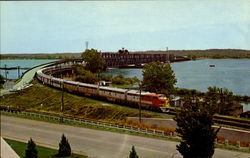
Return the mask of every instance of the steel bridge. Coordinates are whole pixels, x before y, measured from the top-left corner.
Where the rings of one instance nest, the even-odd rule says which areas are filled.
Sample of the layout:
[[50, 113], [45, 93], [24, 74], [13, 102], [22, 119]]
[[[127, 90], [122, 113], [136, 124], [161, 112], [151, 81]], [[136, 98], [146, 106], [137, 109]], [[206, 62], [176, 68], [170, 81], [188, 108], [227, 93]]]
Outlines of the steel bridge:
[[171, 54], [166, 53], [164, 54], [159, 54], [153, 53], [155, 54], [136, 53], [103, 53], [101, 54], [104, 61], [104, 66], [107, 67], [121, 67], [131, 65], [135, 65], [135, 66], [143, 64], [148, 63], [155, 61], [163, 62], [165, 63], [174, 61], [174, 56]]
[[[144, 64], [152, 62], [157, 61], [165, 63], [171, 62], [182, 61], [190, 60], [189, 58], [181, 56], [174, 56], [174, 55], [167, 52], [165, 53], [150, 53], [152, 54], [140, 52], [136, 53], [131, 53], [127, 52], [123, 51], [125, 52], [111, 53], [101, 53], [101, 55], [104, 61], [104, 68], [113, 67], [135, 67], [139, 66], [138, 67], [142, 66], [142, 64]], [[81, 63], [84, 61], [81, 59], [67, 59], [56, 62], [57, 63], [70, 63], [68, 62], [75, 63]]]

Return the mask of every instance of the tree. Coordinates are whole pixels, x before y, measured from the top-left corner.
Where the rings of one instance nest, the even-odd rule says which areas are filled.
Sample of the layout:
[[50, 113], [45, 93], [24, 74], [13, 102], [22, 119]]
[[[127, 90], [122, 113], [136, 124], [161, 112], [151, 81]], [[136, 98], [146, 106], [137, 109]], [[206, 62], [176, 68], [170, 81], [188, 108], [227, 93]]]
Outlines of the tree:
[[74, 73], [76, 76], [79, 75], [84, 75], [86, 72], [84, 65], [78, 64], [74, 64], [73, 66], [72, 64], [72, 68], [74, 72]]
[[212, 128], [213, 123], [213, 116], [215, 113], [215, 108], [211, 105], [199, 102], [196, 100], [195, 104], [190, 104], [180, 110], [177, 114], [174, 119], [177, 123], [177, 126], [176, 131], [180, 134], [182, 139], [180, 144], [178, 145], [177, 146], [177, 150], [182, 154], [184, 158], [211, 158], [214, 153], [214, 141], [220, 128], [216, 130]]
[[71, 155], [71, 148], [69, 143], [68, 142], [68, 141], [64, 135], [64, 133], [61, 138], [61, 140], [59, 144], [59, 148], [57, 156], [60, 157], [66, 157]]
[[152, 62], [150, 63], [145, 65], [144, 69], [143, 70], [143, 79], [142, 84], [145, 90], [146, 90], [157, 93], [163, 93], [167, 95], [168, 96], [172, 93], [174, 92], [174, 85], [175, 85], [177, 81], [175, 77], [174, 73], [170, 65], [171, 64], [166, 64], [159, 62]]
[[4, 82], [4, 78], [0, 73], [0, 88], [3, 88], [3, 85], [5, 81]]
[[103, 63], [104, 63], [103, 59], [101, 55], [97, 50], [93, 49], [89, 50], [88, 48], [86, 51], [85, 49], [85, 53], [84, 51], [81, 56], [82, 58], [86, 63], [85, 69], [89, 70], [93, 73], [95, 73], [101, 71], [103, 68]]
[[28, 140], [27, 150], [25, 152], [25, 158], [37, 158], [37, 152], [38, 154], [36, 147], [36, 145], [32, 139], [31, 137], [29, 141]]
[[130, 151], [129, 158], [139, 158], [139, 157], [136, 152], [135, 149], [134, 145], [133, 147], [132, 145], [132, 150]]
[[234, 99], [233, 92], [232, 92], [225, 88], [221, 89], [223, 88], [212, 87], [208, 87], [208, 91], [205, 95], [205, 98], [206, 102], [210, 103], [211, 105], [215, 106], [216, 110], [217, 113], [225, 115], [233, 115], [235, 109], [233, 107], [234, 103]]
[[84, 74], [76, 76], [75, 80], [80, 82], [93, 84], [97, 82], [99, 80], [98, 77], [97, 77], [92, 73], [89, 71], [87, 71], [85, 70]]
[[76, 64], [72, 66], [72, 68], [76, 76], [75, 79], [77, 81], [85, 83], [89, 83], [93, 84], [97, 82], [98, 81], [99, 81], [98, 77], [94, 74], [88, 70], [87, 71], [83, 65]]

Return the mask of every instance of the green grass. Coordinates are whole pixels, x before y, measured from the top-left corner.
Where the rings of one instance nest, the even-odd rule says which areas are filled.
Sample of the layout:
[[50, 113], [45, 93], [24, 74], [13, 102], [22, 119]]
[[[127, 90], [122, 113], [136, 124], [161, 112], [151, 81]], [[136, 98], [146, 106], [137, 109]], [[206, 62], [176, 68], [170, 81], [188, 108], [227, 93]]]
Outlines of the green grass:
[[238, 148], [234, 146], [226, 145], [219, 144], [215, 144], [215, 148], [220, 148], [228, 150], [237, 151], [250, 153], [250, 152], [249, 148]]
[[[100, 101], [85, 97], [64, 92], [64, 116], [70, 116], [78, 118], [82, 118], [94, 120], [104, 120], [109, 121], [120, 120], [124, 120], [128, 117], [138, 117], [138, 109], [132, 108], [111, 103], [104, 101]], [[22, 110], [32, 111], [37, 112], [42, 112], [52, 114], [61, 114], [61, 100], [62, 94], [61, 90], [56, 89], [43, 85], [36, 80], [32, 83], [35, 85], [27, 89], [23, 90], [18, 93], [14, 94], [5, 95], [4, 98], [0, 98], [0, 106], [14, 108]], [[153, 118], [169, 118], [172, 117], [167, 115], [149, 111], [143, 110], [141, 115], [144, 117]]]
[[72, 121], [70, 122], [66, 120], [65, 119], [63, 123], [58, 120], [53, 120], [46, 118], [40, 118], [28, 115], [29, 116], [22, 115], [18, 115], [14, 113], [7, 113], [1, 112], [1, 115], [4, 115], [14, 117], [19, 117], [27, 119], [37, 120], [42, 121], [59, 124], [61, 124], [73, 126], [86, 128], [98, 130], [105, 131], [113, 132], [117, 133], [133, 135], [137, 136], [141, 136], [146, 137], [159, 139], [163, 140], [178, 141], [176, 142], [180, 141], [180, 139], [172, 137], [168, 137], [159, 135], [156, 135], [148, 133], [141, 133], [134, 131], [130, 131], [119, 128], [112, 127], [106, 126], [105, 127], [103, 126], [95, 125], [86, 123], [86, 124], [82, 122], [82, 124], [80, 124], [76, 122], [75, 123]]
[[[13, 140], [7, 139], [4, 140], [12, 147], [12, 148], [21, 158], [25, 157], [25, 151], [27, 148], [27, 143], [25, 143]], [[40, 146], [36, 146], [36, 148], [38, 152], [38, 158], [52, 158], [56, 156], [54, 155], [56, 155], [58, 151], [54, 149], [49, 148]], [[72, 156], [66, 158], [87, 158], [87, 156], [80, 155], [76, 154], [72, 154]]]
[[[167, 137], [165, 136], [142, 133], [139, 133], [135, 131], [131, 131], [115, 128], [107, 126], [102, 126], [87, 124], [83, 124], [85, 123], [80, 124], [72, 122], [64, 121], [63, 123], [59, 123], [59, 121], [58, 120], [40, 119], [39, 118], [30, 116], [26, 117], [14, 114], [10, 114], [2, 113], [1, 114], [9, 116], [17, 117], [21, 117], [35, 120], [39, 120], [53, 123], [62, 124], [79, 127], [87, 128], [97, 130], [113, 132], [117, 133], [126, 134], [151, 138], [163, 140], [165, 140], [179, 142], [181, 141], [181, 139], [174, 137]], [[250, 153], [250, 150], [247, 148], [240, 148], [233, 146], [228, 146], [221, 144], [215, 144], [216, 149], [217, 148], [221, 148], [223, 149], [236, 151], [241, 152], [245, 152]]]

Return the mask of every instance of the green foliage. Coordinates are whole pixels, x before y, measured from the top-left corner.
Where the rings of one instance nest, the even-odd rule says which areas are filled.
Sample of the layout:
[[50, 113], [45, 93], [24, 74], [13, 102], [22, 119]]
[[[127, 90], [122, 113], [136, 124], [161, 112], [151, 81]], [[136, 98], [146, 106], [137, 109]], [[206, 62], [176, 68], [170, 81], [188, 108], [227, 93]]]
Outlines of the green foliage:
[[36, 147], [36, 145], [32, 139], [31, 137], [29, 141], [28, 140], [27, 150], [25, 152], [25, 158], [37, 158], [37, 154], [38, 154]]
[[212, 128], [213, 123], [213, 116], [215, 112], [215, 111], [214, 107], [204, 103], [196, 102], [197, 103], [193, 104], [186, 105], [186, 107], [181, 109], [177, 114], [174, 119], [177, 123], [177, 126], [176, 131], [180, 134], [182, 139], [180, 144], [178, 145], [177, 146], [177, 150], [182, 154], [184, 158], [211, 158], [214, 153], [214, 141], [218, 132], [220, 128], [216, 131]]
[[57, 156], [60, 157], [66, 157], [71, 155], [71, 148], [69, 143], [68, 142], [68, 141], [64, 135], [64, 133], [61, 138], [61, 140], [59, 144], [59, 148]]
[[108, 75], [100, 74], [99, 77], [100, 80], [108, 81], [112, 82], [113, 85], [122, 85], [126, 87], [127, 86], [129, 86], [136, 83], [139, 83], [140, 81], [136, 76], [132, 78], [126, 78], [122, 75], [120, 74], [114, 77], [112, 75]]
[[74, 72], [76, 75], [76, 76], [75, 80], [81, 82], [85, 83], [89, 83], [93, 84], [97, 82], [98, 81], [99, 81], [98, 77], [93, 74], [93, 73], [88, 70], [87, 71], [83, 65], [75, 64], [77, 65], [73, 65], [72, 68]]
[[104, 62], [101, 55], [97, 50], [93, 49], [89, 50], [88, 48], [86, 51], [85, 49], [85, 53], [84, 51], [81, 56], [82, 58], [86, 63], [85, 69], [89, 70], [93, 73], [100, 72], [103, 68], [103, 64]]
[[234, 106], [234, 97], [232, 92], [225, 88], [221, 89], [223, 88], [212, 87], [208, 87], [208, 91], [205, 95], [205, 100], [211, 104], [209, 105], [212, 105], [216, 107], [216, 112], [220, 114], [227, 115], [233, 115], [234, 113], [233, 104]]
[[[27, 143], [25, 143], [17, 141], [4, 138], [4, 139], [11, 147], [20, 157], [21, 158], [25, 157], [25, 152], [24, 152], [26, 149]], [[41, 146], [38, 146], [37, 144], [36, 148], [38, 152], [38, 158], [55, 158], [56, 153], [57, 155], [58, 150], [45, 147]], [[66, 158], [87, 158], [87, 156], [75, 154], [72, 154], [72, 156]]]
[[201, 96], [205, 94], [197, 90], [193, 89], [178, 88], [175, 88], [175, 93], [176, 95], [185, 97], [195, 95]]
[[113, 77], [114, 76], [110, 75], [99, 74], [99, 78], [100, 80], [109, 81], [111, 82]]
[[140, 81], [137, 77], [129, 78], [124, 78], [124, 76], [120, 74], [118, 75], [115, 77], [114, 77], [111, 79], [112, 83], [112, 84], [121, 85], [129, 85], [137, 83]]
[[132, 145], [132, 150], [130, 151], [129, 158], [139, 158], [139, 157], [136, 152], [135, 149], [134, 145], [133, 147]]
[[[195, 59], [204, 58], [215, 58], [219, 59], [226, 58], [237, 58], [235, 59], [242, 58], [250, 58], [250, 50], [231, 49], [230, 49], [209, 49], [205, 50], [170, 50], [169, 52], [174, 55], [177, 56], [186, 56], [191, 57]], [[147, 51], [144, 53], [149, 53], [149, 54], [157, 52], [158, 53], [166, 53], [166, 51]]]
[[125, 79], [123, 75], [120, 74], [118, 75], [112, 79], [112, 83], [115, 84], [121, 85], [122, 84], [130, 84], [130, 82], [129, 81]]
[[84, 75], [86, 71], [85, 68], [85, 66], [83, 65], [78, 64], [74, 64], [73, 66], [72, 64], [72, 68], [75, 74], [78, 75]]
[[75, 80], [80, 82], [93, 84], [97, 82], [98, 81], [98, 77], [97, 77], [92, 73], [89, 71], [85, 71], [83, 75], [80, 75], [76, 76]]
[[3, 88], [3, 85], [5, 81], [4, 82], [4, 78], [0, 73], [0, 88]]
[[126, 78], [129, 80], [130, 84], [140, 83], [139, 82], [141, 81], [135, 76], [132, 78]]
[[143, 85], [145, 90], [157, 93], [163, 93], [167, 95], [168, 96], [174, 92], [174, 85], [175, 85], [177, 81], [175, 77], [174, 73], [170, 65], [171, 64], [166, 64], [159, 62], [151, 62], [153, 63], [146, 64], [143, 70], [143, 80], [142, 85]]
[[[2, 107], [8, 107], [17, 109], [22, 110], [30, 111], [39, 112], [58, 115], [61, 113], [61, 90], [56, 89], [48, 87], [40, 83], [36, 79], [31, 83], [35, 84], [31, 87], [23, 90], [18, 95], [14, 94], [7, 95], [3, 98], [0, 98], [0, 102]], [[138, 116], [138, 111], [137, 109], [124, 106], [119, 106], [115, 104], [108, 103], [109, 106], [106, 106], [107, 102], [100, 101], [68, 93], [64, 93], [64, 112], [65, 116], [68, 116], [78, 118], [82, 118], [94, 120], [121, 120], [127, 117], [134, 117]], [[147, 111], [142, 111], [142, 116], [151, 118], [156, 117], [161, 117], [166, 118], [167, 116], [163, 114]]]

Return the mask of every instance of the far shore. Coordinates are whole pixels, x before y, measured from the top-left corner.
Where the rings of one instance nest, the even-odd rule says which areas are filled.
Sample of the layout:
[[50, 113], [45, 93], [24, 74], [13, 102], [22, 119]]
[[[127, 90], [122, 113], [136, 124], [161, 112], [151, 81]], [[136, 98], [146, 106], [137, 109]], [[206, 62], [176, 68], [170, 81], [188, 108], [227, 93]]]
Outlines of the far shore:
[[[176, 56], [185, 56], [194, 60], [207, 59], [224, 59], [228, 58], [239, 59], [243, 59], [245, 58], [250, 59], [250, 50], [236, 49], [209, 49], [205, 50], [169, 50], [167, 51], [159, 50], [140, 51], [128, 52], [132, 54], [136, 53], [155, 54], [155, 53], [164, 54], [168, 53], [172, 54]], [[29, 53], [15, 54], [1, 54], [0, 57], [1, 61], [3, 59], [68, 59], [81, 58], [81, 52], [76, 52], [72, 53], [66, 52], [68, 53], [35, 53], [27, 54]], [[117, 52], [113, 52], [111, 53], [115, 53]]]

